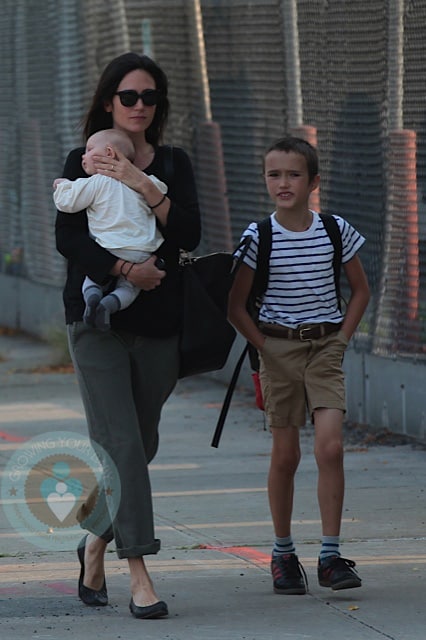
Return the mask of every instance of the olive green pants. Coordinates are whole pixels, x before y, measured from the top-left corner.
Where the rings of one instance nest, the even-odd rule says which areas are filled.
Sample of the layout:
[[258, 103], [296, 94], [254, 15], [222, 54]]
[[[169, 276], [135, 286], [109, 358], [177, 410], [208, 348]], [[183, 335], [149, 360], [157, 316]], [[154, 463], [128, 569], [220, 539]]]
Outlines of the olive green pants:
[[114, 538], [119, 558], [136, 557], [159, 552], [160, 542], [154, 535], [152, 498], [148, 467], [158, 448], [158, 428], [162, 407], [175, 386], [179, 369], [178, 336], [163, 338], [148, 338], [117, 331], [100, 331], [79, 322], [67, 326], [70, 350], [86, 415], [90, 439], [103, 467], [104, 479], [102, 486], [95, 487], [79, 510], [78, 519], [82, 527], [110, 542]]

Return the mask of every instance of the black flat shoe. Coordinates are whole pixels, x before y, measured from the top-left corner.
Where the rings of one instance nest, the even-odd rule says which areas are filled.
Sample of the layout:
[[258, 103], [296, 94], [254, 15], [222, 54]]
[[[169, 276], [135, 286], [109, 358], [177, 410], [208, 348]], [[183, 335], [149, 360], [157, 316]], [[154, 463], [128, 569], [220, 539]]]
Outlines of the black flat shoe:
[[78, 583], [78, 594], [80, 599], [88, 606], [106, 606], [108, 603], [108, 598], [105, 580], [101, 589], [99, 590], [95, 590], [83, 585], [85, 568], [84, 559], [86, 545], [88, 534], [86, 534], [80, 542], [77, 549], [78, 556], [81, 567], [80, 575]]
[[168, 609], [167, 605], [164, 601], [160, 601], [152, 605], [146, 606], [136, 606], [132, 598], [129, 605], [129, 608], [132, 614], [135, 618], [144, 619], [151, 619], [163, 617], [168, 615]]

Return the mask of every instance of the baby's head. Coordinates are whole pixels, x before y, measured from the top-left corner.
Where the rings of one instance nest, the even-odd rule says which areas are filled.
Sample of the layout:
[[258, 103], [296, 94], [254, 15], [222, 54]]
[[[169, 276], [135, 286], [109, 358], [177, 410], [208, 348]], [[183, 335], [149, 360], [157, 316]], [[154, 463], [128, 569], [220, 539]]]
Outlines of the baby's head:
[[86, 143], [86, 150], [82, 157], [82, 164], [83, 168], [88, 175], [92, 175], [96, 173], [93, 162], [93, 156], [106, 156], [115, 157], [115, 149], [119, 150], [122, 153], [132, 162], [135, 156], [135, 149], [133, 143], [127, 134], [117, 129], [106, 129], [97, 132], [90, 136]]

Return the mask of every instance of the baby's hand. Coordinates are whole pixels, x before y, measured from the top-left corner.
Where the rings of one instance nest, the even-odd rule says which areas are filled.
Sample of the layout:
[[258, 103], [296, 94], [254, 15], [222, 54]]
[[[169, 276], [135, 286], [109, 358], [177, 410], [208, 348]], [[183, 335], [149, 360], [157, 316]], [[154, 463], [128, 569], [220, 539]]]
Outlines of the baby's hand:
[[59, 183], [66, 181], [66, 178], [58, 178], [54, 180], [53, 185], [53, 189], [55, 190]]

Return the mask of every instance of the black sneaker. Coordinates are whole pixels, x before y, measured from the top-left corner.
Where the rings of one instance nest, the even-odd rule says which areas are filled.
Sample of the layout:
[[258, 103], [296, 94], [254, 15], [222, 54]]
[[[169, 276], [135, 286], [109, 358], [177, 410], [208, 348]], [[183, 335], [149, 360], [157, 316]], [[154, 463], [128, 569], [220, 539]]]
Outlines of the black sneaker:
[[362, 582], [356, 571], [354, 569], [355, 565], [354, 561], [337, 556], [332, 556], [318, 561], [318, 578], [320, 586], [329, 587], [333, 590], [339, 590], [360, 587]]
[[302, 595], [307, 592], [307, 580], [305, 572], [296, 555], [294, 554], [281, 555], [273, 556], [271, 562], [271, 570], [273, 578], [273, 588], [275, 593], [280, 594], [287, 594]]

